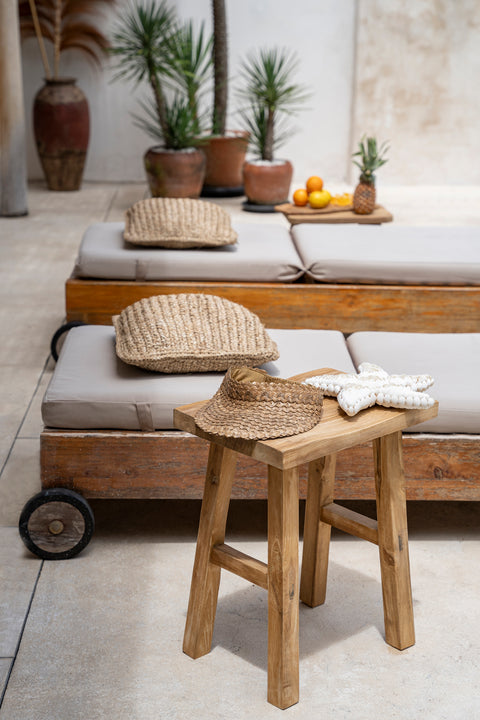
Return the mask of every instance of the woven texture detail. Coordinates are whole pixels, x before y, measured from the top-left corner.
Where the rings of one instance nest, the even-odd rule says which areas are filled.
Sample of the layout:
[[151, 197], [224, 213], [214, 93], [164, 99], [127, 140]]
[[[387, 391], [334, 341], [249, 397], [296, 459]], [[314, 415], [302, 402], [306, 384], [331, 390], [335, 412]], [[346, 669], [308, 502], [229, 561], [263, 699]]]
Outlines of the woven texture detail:
[[200, 409], [195, 418], [196, 424], [206, 432], [219, 436], [241, 438], [249, 440], [268, 439], [299, 434], [313, 428], [321, 419], [323, 400], [321, 392], [316, 388], [295, 382], [269, 376], [265, 371], [242, 367], [229, 369], [217, 393]]
[[224, 209], [211, 202], [187, 198], [150, 198], [136, 203], [126, 211], [125, 222], [124, 239], [132, 244], [173, 248], [216, 247], [236, 243], [237, 234], [231, 226], [230, 216]]
[[119, 358], [129, 364], [165, 373], [182, 373], [212, 371], [223, 371], [233, 365], [258, 365], [279, 358], [278, 348], [266, 331], [258, 316], [243, 306], [217, 296], [202, 294], [175, 294], [145, 298], [124, 309], [120, 315], [113, 318], [116, 334], [116, 351]]

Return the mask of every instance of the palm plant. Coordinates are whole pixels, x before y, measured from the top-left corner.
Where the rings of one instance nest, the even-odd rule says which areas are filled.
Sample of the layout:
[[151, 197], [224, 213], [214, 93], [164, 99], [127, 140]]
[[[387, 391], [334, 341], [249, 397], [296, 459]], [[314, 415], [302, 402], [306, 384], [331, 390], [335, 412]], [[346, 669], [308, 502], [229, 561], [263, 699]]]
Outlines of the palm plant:
[[211, 40], [206, 37], [203, 24], [197, 35], [190, 21], [182, 26], [178, 25], [174, 11], [164, 0], [158, 6], [150, 0], [142, 0], [132, 5], [113, 35], [110, 52], [117, 60], [117, 78], [132, 80], [139, 83], [145, 80], [149, 83], [153, 99], [148, 103], [140, 103], [147, 117], [135, 116], [137, 124], [155, 139], [163, 141], [167, 149], [179, 149], [195, 145], [201, 130], [201, 119], [199, 115], [199, 97], [207, 79], [211, 62], [210, 54]]
[[282, 144], [291, 133], [291, 129], [285, 126], [285, 116], [290, 115], [297, 111], [308, 96], [304, 87], [293, 82], [292, 78], [298, 66], [298, 60], [295, 54], [288, 51], [275, 48], [260, 50], [257, 54], [251, 53], [241, 65], [241, 74], [246, 85], [238, 93], [240, 98], [248, 101], [251, 106], [241, 114], [251, 135], [251, 143], [257, 155], [263, 160], [272, 161], [274, 156], [274, 150]]
[[[103, 51], [108, 47], [108, 38], [98, 29], [95, 19], [99, 16], [106, 5], [113, 5], [116, 0], [19, 0], [20, 31], [22, 38], [36, 37], [38, 41], [45, 73], [47, 79], [58, 79], [60, 70], [60, 57], [65, 50], [74, 49], [80, 51], [96, 63], [100, 62]], [[44, 40], [51, 42], [53, 46], [53, 71], [51, 68], [45, 48]], [[87, 20], [89, 16], [93, 17], [91, 21]]]

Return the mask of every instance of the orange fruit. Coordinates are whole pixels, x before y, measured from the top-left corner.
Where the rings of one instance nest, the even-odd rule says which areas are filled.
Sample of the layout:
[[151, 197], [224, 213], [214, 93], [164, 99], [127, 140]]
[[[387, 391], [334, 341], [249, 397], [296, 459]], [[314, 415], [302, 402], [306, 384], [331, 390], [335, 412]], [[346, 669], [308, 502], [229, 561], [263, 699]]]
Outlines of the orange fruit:
[[298, 188], [293, 194], [293, 201], [296, 206], [306, 206], [308, 201], [308, 194], [307, 190], [303, 188]]
[[323, 179], [317, 176], [312, 176], [308, 178], [306, 183], [306, 187], [308, 194], [309, 194], [315, 191], [321, 191], [323, 188]]
[[314, 191], [310, 193], [308, 199], [309, 205], [313, 208], [317, 209], [326, 207], [329, 203], [331, 199], [331, 196], [329, 192], [325, 190], [319, 191]]

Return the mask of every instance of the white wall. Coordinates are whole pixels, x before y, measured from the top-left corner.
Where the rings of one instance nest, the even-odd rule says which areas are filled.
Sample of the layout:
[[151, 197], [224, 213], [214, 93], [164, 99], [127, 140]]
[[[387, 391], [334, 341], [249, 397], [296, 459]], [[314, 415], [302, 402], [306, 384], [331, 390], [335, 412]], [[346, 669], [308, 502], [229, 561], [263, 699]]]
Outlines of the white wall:
[[[235, 112], [235, 91], [239, 59], [253, 48], [277, 46], [295, 49], [301, 59], [299, 78], [313, 93], [303, 111], [292, 120], [298, 130], [277, 154], [293, 161], [297, 180], [319, 173], [328, 183], [352, 182], [357, 179], [350, 155], [361, 135], [370, 131], [391, 142], [390, 162], [380, 170], [382, 182], [402, 184], [480, 183], [480, 94], [477, 87], [480, 68], [480, 0], [330, 0], [303, 0], [296, 5], [290, 0], [227, 0], [230, 53], [230, 128], [238, 128], [239, 119]], [[121, 81], [113, 82], [109, 60], [99, 72], [74, 53], [62, 55], [62, 74], [75, 76], [89, 99], [91, 112], [91, 139], [85, 174], [87, 180], [144, 181], [142, 156], [152, 141], [133, 125], [131, 114], [138, 109], [137, 98], [145, 94], [145, 89], [134, 88]], [[31, 116], [33, 97], [42, 84], [43, 71], [35, 41], [30, 39], [23, 47], [25, 104], [27, 117]], [[204, 19], [211, 29], [210, 0], [172, 0], [182, 18]], [[30, 178], [42, 178], [29, 120], [28, 127], [28, 165]], [[117, 0], [120, 8], [127, 0]], [[112, 27], [109, 19], [104, 27]]]

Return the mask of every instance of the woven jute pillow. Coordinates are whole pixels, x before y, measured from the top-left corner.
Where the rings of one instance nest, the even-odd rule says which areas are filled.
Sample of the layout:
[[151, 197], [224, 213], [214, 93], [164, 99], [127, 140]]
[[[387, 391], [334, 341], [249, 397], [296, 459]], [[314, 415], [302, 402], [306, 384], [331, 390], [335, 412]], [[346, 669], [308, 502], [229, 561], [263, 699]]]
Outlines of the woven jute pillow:
[[200, 410], [195, 417], [196, 424], [205, 431], [215, 435], [253, 440], [290, 436], [312, 429], [321, 419], [323, 404], [323, 397], [320, 390], [300, 383], [270, 376], [262, 370], [245, 367], [237, 367], [229, 369], [218, 391]]
[[237, 243], [237, 233], [232, 229], [230, 217], [224, 209], [211, 202], [187, 198], [150, 198], [136, 203], [126, 211], [125, 220], [124, 239], [132, 244], [172, 248], [216, 247]]
[[231, 366], [241, 364], [256, 366], [279, 357], [278, 348], [256, 315], [243, 306], [217, 296], [202, 294], [173, 294], [145, 298], [124, 309], [121, 314], [113, 318], [116, 334], [116, 354], [124, 362], [147, 369], [167, 373], [183, 373], [225, 370]]

